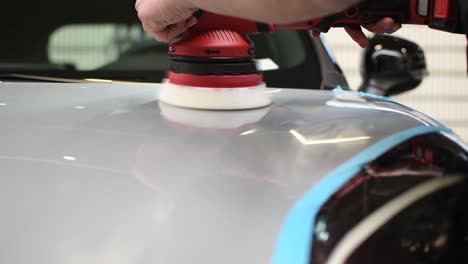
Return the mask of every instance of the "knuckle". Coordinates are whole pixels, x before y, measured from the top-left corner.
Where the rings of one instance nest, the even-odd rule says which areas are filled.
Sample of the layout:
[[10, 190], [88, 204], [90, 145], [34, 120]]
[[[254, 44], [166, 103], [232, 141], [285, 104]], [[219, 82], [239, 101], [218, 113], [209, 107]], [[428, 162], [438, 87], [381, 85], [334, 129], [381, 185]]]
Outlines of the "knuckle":
[[142, 24], [143, 30], [147, 33], [151, 33], [151, 30], [148, 28], [149, 27], [144, 24]]
[[150, 11], [144, 8], [139, 8], [137, 9], [138, 17], [141, 21], [149, 22], [153, 20], [154, 19]]
[[162, 42], [167, 42], [168, 40], [169, 39], [165, 36], [161, 34], [157, 33], [155, 34], [153, 34], [153, 36], [155, 39], [156, 40]]
[[139, 19], [142, 21], [146, 21], [147, 17], [146, 11], [137, 8], [136, 11], [137, 9], [137, 14]]

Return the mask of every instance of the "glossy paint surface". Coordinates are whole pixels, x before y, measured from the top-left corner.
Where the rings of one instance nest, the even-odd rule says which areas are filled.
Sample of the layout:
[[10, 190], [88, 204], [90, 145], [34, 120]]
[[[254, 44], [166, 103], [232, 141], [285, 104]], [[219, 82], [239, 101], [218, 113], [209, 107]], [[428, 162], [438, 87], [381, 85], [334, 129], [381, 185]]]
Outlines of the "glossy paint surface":
[[341, 164], [370, 145], [390, 135], [413, 127], [437, 125], [432, 120], [416, 112], [394, 103], [347, 93], [285, 89], [272, 89], [268, 91], [274, 103], [271, 107], [257, 110], [212, 112], [176, 108], [157, 102], [159, 85], [109, 84], [0, 83], [0, 167], [2, 171], [0, 179], [0, 233], [0, 263], [270, 263], [281, 226], [294, 203], [319, 180]]

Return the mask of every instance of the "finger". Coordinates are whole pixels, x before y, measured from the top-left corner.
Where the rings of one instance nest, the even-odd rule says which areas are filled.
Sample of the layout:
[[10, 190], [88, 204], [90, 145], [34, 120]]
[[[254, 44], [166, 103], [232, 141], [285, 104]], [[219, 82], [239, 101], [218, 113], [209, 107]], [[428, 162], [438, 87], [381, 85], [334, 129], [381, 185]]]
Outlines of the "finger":
[[356, 26], [358, 27], [346, 27], [345, 30], [351, 38], [363, 48], [367, 47], [369, 43], [369, 42], [367, 38], [363, 32], [361, 28], [362, 27]]
[[158, 41], [164, 42], [168, 42], [169, 40], [167, 34], [168, 36], [168, 30], [170, 26], [162, 28], [161, 27], [154, 24], [148, 23], [143, 23], [143, 28], [145, 32], [151, 35]]
[[149, 23], [142, 23], [143, 29], [145, 32], [153, 36], [156, 40], [164, 42], [166, 42], [168, 41], [165, 31], [164, 33], [164, 28], [162, 28], [159, 26]]
[[171, 25], [168, 27], [162, 32], [159, 32], [164, 36], [164, 40], [166, 41], [170, 41], [171, 40], [177, 36], [185, 31], [188, 27], [187, 28], [187, 23], [185, 20], [174, 25]]
[[134, 9], [138, 11], [140, 9], [138, 7], [141, 2], [139, 1], [141, 0], [136, 0], [135, 3], [134, 7], [136, 8]]
[[395, 32], [401, 28], [401, 24], [397, 23], [391, 18], [383, 18], [377, 22], [372, 24], [363, 25], [363, 27], [370, 31], [374, 33], [383, 34], [387, 33], [388, 34], [394, 33]]
[[150, 34], [157, 40], [163, 42], [168, 42], [172, 40], [173, 38], [182, 33], [197, 23], [197, 19], [195, 17], [191, 17], [183, 21], [176, 24], [167, 26], [168, 27], [161, 28], [161, 26], [154, 24], [146, 25], [148, 24], [143, 24], [143, 28], [146, 32]]
[[198, 22], [197, 18], [192, 16], [193, 17], [188, 18], [185, 22], [186, 22], [185, 27], [187, 29], [193, 26]]
[[162, 41], [168, 42], [170, 41], [182, 33], [186, 31], [197, 23], [197, 19], [195, 17], [191, 17], [183, 21], [178, 23], [174, 25], [171, 25], [167, 27], [161, 32], [156, 33], [156, 36], [157, 40]]
[[168, 24], [163, 24], [160, 22], [156, 22], [152, 19], [148, 19], [149, 15], [147, 12], [143, 11], [142, 12], [138, 12], [138, 16], [142, 24], [143, 28], [145, 32], [152, 35], [156, 38], [160, 38], [158, 37], [164, 38], [164, 36], [160, 36], [159, 32], [163, 32], [167, 25]]

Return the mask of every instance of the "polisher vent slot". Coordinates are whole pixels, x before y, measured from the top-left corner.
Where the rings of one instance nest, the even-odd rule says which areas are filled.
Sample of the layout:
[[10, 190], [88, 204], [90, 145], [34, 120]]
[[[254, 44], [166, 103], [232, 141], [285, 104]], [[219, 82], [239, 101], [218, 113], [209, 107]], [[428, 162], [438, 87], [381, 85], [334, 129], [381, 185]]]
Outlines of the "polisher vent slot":
[[218, 29], [212, 29], [214, 30], [210, 30], [203, 33], [203, 37], [207, 38], [209, 40], [221, 40], [234, 43], [240, 42], [237, 35], [239, 34], [230, 30]]

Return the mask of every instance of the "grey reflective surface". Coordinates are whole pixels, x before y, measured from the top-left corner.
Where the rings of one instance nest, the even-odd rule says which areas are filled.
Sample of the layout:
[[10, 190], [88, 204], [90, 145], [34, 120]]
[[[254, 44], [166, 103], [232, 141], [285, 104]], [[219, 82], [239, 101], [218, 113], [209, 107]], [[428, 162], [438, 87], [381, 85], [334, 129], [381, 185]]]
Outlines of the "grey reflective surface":
[[222, 112], [214, 113], [173, 108], [157, 103], [157, 86], [114, 84], [78, 84], [0, 83], [0, 211], [0, 263], [50, 264], [59, 263], [269, 263], [280, 226], [290, 207], [312, 185], [338, 165], [369, 145], [395, 132], [417, 126], [432, 124], [429, 119], [406, 108], [387, 102], [369, 102], [353, 94], [298, 90], [269, 90], [275, 103], [269, 108], [246, 112]]

